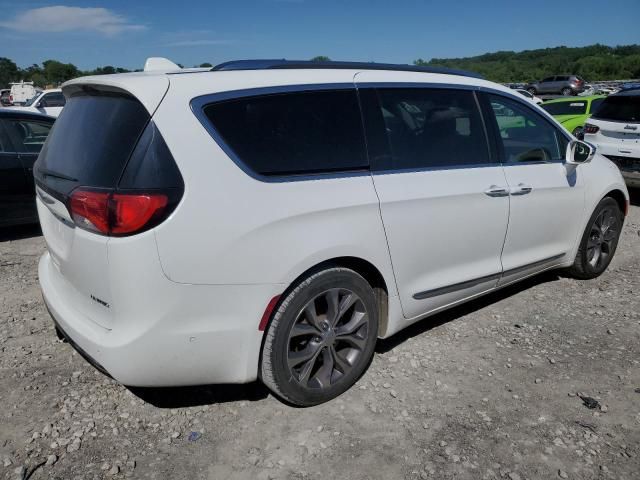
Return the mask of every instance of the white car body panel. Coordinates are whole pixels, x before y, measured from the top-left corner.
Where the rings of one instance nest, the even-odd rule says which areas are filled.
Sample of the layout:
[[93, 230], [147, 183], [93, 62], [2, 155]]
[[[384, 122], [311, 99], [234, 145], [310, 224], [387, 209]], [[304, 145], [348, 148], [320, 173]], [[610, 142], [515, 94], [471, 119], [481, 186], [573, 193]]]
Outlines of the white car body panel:
[[[559, 161], [541, 164], [521, 165], [510, 164], [504, 167], [507, 183], [511, 188], [516, 189], [521, 185], [532, 187], [531, 193], [523, 195], [510, 195], [510, 206], [509, 225], [502, 254], [502, 266], [505, 271], [517, 270], [522, 267], [551, 259], [555, 264], [572, 263], [574, 258], [571, 254], [579, 228], [581, 227], [584, 207], [584, 181], [582, 177], [582, 169], [569, 169]], [[527, 275], [528, 269], [503, 277], [500, 283], [507, 283]]]
[[[636, 164], [640, 164], [640, 123], [635, 123], [608, 121], [591, 117], [587, 122], [600, 128], [595, 134], [589, 134], [585, 132], [585, 141], [593, 144], [602, 155], [617, 157], [623, 159], [627, 158], [636, 162]], [[640, 167], [632, 168], [626, 168], [621, 166], [622, 174], [629, 186], [640, 187]]]
[[50, 90], [45, 90], [37, 94], [31, 105], [27, 106], [18, 106], [6, 107], [14, 110], [25, 111], [43, 114], [54, 117], [58, 117], [61, 112], [63, 107], [38, 106], [40, 102], [47, 94], [54, 93], [60, 93], [63, 91], [60, 89], [48, 89]]
[[[379, 271], [388, 289], [388, 318], [383, 319], [380, 337], [386, 337], [427, 316], [550, 267], [572, 263], [584, 227], [595, 206], [609, 191], [620, 190], [628, 201], [628, 194], [617, 167], [599, 155], [590, 163], [574, 167], [559, 163], [518, 167], [486, 166], [482, 168], [384, 174], [330, 175], [280, 182], [264, 182], [250, 176], [233, 162], [195, 116], [189, 103], [196, 97], [241, 89], [308, 84], [351, 84], [364, 82], [469, 85], [515, 95], [510, 89], [483, 80], [460, 76], [406, 72], [343, 70], [260, 70], [169, 74], [156, 72], [87, 77], [68, 82], [63, 88], [74, 85], [107, 85], [129, 92], [145, 106], [169, 148], [184, 179], [184, 195], [172, 215], [154, 229], [127, 238], [104, 237], [70, 226], [62, 206], [43, 195], [38, 200], [38, 210], [48, 249], [38, 267], [45, 301], [60, 327], [75, 344], [123, 384], [145, 386], [158, 386], [251, 381], [257, 378], [263, 333], [257, 326], [270, 300], [281, 294], [305, 271], [328, 260], [350, 257], [368, 262]], [[565, 256], [548, 263], [419, 300], [412, 297], [415, 293], [442, 288], [525, 266], [561, 253]], [[529, 196], [492, 198], [484, 193], [493, 185], [515, 187], [527, 182], [535, 189]]]

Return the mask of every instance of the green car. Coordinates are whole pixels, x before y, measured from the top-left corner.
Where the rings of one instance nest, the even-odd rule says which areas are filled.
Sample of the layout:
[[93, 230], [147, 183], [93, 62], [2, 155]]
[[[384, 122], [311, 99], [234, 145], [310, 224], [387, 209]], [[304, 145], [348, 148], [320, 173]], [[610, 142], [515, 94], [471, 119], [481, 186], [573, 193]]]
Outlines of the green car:
[[590, 116], [599, 106], [606, 97], [603, 95], [563, 98], [559, 98], [542, 103], [540, 106], [544, 109], [566, 128], [570, 132], [577, 137], [581, 135], [585, 123]]

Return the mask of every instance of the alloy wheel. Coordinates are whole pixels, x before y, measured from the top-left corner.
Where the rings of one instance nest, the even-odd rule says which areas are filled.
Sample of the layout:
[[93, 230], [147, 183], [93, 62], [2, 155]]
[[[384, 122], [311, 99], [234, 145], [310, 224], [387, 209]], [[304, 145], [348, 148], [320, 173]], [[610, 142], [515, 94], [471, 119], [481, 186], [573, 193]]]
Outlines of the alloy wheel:
[[303, 387], [313, 389], [323, 389], [332, 386], [351, 371], [363, 355], [369, 333], [369, 316], [362, 300], [352, 291], [341, 288], [334, 288], [321, 293], [308, 302], [298, 315], [289, 333], [287, 359], [287, 364], [293, 379]]
[[598, 269], [605, 264], [614, 251], [620, 227], [619, 220], [613, 209], [609, 208], [604, 208], [593, 222], [587, 243], [587, 261], [594, 269]]

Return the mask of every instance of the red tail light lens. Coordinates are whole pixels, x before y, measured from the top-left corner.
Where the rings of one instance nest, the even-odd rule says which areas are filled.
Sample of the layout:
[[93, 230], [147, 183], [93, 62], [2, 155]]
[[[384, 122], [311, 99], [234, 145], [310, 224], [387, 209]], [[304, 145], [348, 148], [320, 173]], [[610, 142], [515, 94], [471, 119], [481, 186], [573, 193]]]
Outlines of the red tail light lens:
[[113, 215], [113, 223], [111, 227], [111, 233], [116, 234], [128, 234], [133, 233], [143, 228], [155, 216], [162, 213], [163, 209], [167, 206], [168, 200], [167, 196], [163, 194], [113, 194], [110, 203]]
[[587, 123], [586, 123], [584, 127], [584, 133], [587, 134], [594, 134], [598, 132], [599, 131], [599, 127], [598, 126]]
[[69, 202], [69, 210], [76, 225], [81, 228], [105, 235], [113, 235], [117, 236], [130, 235], [141, 231], [151, 225], [155, 225], [154, 221], [159, 219], [165, 211], [169, 201], [168, 196], [163, 193], [116, 193], [108, 191], [98, 191], [79, 188], [71, 194]]
[[110, 192], [105, 192], [77, 189], [72, 194], [69, 201], [69, 209], [72, 217], [76, 225], [87, 230], [105, 234], [109, 234], [108, 203]]

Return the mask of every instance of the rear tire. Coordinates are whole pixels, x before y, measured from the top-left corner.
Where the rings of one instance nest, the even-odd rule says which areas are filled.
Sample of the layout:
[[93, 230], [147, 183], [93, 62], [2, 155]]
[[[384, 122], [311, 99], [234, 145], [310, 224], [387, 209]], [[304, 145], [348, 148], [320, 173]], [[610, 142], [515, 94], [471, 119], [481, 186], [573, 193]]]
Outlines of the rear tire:
[[275, 314], [268, 328], [262, 353], [261, 379], [274, 394], [292, 404], [300, 406], [312, 406], [331, 400], [348, 390], [364, 372], [372, 359], [377, 338], [379, 315], [375, 294], [369, 283], [355, 271], [338, 266], [313, 273], [301, 281], [288, 293]]
[[561, 94], [564, 96], [569, 96], [573, 94], [573, 92], [571, 88], [566, 87], [561, 90]]
[[605, 197], [595, 209], [583, 234], [574, 263], [568, 270], [569, 275], [578, 279], [592, 279], [597, 277], [605, 271], [614, 256], [623, 224], [623, 214], [617, 202], [612, 197]]

